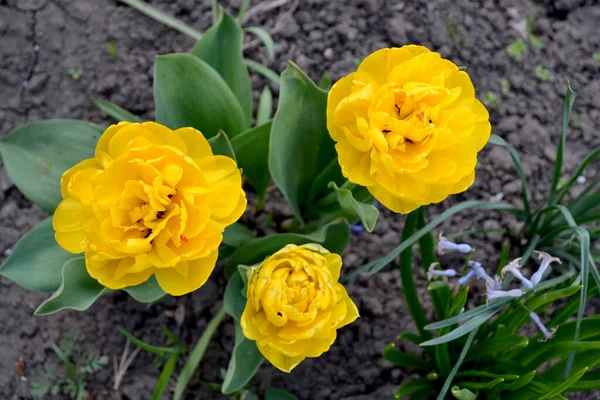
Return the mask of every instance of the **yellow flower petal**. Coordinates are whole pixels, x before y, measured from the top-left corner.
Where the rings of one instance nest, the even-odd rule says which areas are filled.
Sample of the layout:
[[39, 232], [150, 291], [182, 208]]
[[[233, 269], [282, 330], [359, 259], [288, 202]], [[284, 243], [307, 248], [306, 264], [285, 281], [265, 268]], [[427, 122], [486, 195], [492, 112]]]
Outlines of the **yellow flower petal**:
[[212, 148], [202, 133], [196, 129], [190, 127], [186, 127], [175, 130], [174, 133], [178, 135], [185, 143], [187, 147], [187, 155], [194, 160], [199, 160], [208, 157], [213, 156]]
[[279, 350], [274, 348], [268, 344], [263, 344], [257, 343], [259, 350], [264, 357], [274, 366], [280, 370], [288, 373], [292, 371], [299, 363], [303, 361], [306, 357], [301, 355], [297, 356], [291, 357], [285, 355]]
[[183, 276], [175, 268], [165, 268], [157, 269], [155, 273], [158, 283], [165, 292], [174, 296], [180, 296], [191, 292], [201, 287], [208, 279], [215, 267], [218, 254], [218, 250], [215, 250], [206, 257], [187, 261], [180, 261], [188, 263], [188, 271], [187, 276]]
[[239, 208], [240, 200], [239, 196], [232, 196], [233, 193], [239, 193], [241, 186], [241, 174], [235, 162], [230, 158], [221, 155], [203, 158], [198, 163], [208, 183], [211, 193], [211, 213], [216, 220], [227, 219], [231, 217]]

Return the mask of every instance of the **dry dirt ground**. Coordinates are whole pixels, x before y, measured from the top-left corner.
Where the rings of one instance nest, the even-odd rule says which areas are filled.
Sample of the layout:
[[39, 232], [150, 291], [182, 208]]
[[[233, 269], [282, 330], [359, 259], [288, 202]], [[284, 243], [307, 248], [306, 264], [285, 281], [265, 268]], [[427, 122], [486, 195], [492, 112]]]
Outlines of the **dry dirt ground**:
[[[326, 69], [334, 80], [350, 72], [365, 55], [382, 47], [418, 42], [467, 67], [481, 100], [491, 91], [498, 97], [490, 106], [493, 131], [515, 145], [522, 156], [534, 202], [541, 202], [548, 186], [562, 115], [562, 99], [568, 80], [578, 94], [575, 109], [579, 118], [569, 135], [564, 165], [571, 172], [579, 160], [599, 143], [600, 111], [600, 64], [591, 56], [600, 51], [600, 3], [596, 0], [456, 0], [403, 1], [379, 0], [291, 0], [278, 8], [249, 14], [246, 26], [262, 26], [271, 31], [277, 44], [274, 59], [269, 61], [261, 47], [248, 48], [246, 55], [280, 72], [291, 59], [316, 79]], [[153, 118], [152, 76], [154, 55], [190, 50], [193, 40], [166, 27], [113, 0], [0, 0], [0, 136], [23, 123], [50, 118], [73, 118], [108, 124], [110, 120], [89, 101], [90, 96], [112, 101], [149, 120]], [[32, 317], [33, 310], [46, 296], [29, 292], [0, 277], [0, 399], [28, 399], [29, 387], [15, 373], [15, 359], [22, 356], [28, 364], [25, 373], [29, 380], [40, 380], [43, 363], [59, 366], [50, 346], [62, 337], [77, 331], [82, 337], [85, 350], [113, 359], [122, 353], [126, 339], [115, 332], [118, 326], [140, 335], [149, 332], [148, 340], [160, 345], [160, 325], [167, 325], [187, 344], [193, 344], [219, 306], [225, 281], [219, 273], [194, 295], [169, 299], [149, 308], [121, 294], [104, 297], [85, 313], [63, 312], [47, 317]], [[400, 293], [398, 272], [391, 268], [373, 277], [361, 276], [349, 284], [349, 291], [361, 311], [361, 320], [340, 331], [336, 344], [321, 358], [304, 362], [290, 376], [263, 366], [253, 384], [280, 387], [295, 393], [300, 399], [369, 399], [392, 398], [394, 389], [411, 375], [381, 359], [381, 348], [412, 324]], [[488, 147], [481, 155], [476, 183], [470, 191], [430, 210], [432, 215], [462, 199], [489, 199], [501, 193], [506, 201], [518, 204], [520, 185], [508, 155], [499, 148]], [[0, 253], [12, 247], [21, 235], [45, 217], [45, 213], [22, 197], [13, 185], [0, 163]], [[89, 387], [98, 399], [150, 399], [158, 371], [149, 367], [154, 358], [146, 354], [137, 357], [117, 392], [113, 390], [112, 367], [107, 367], [89, 378]], [[398, 244], [403, 218], [383, 211], [374, 233], [353, 237], [344, 257], [348, 271], [384, 254]], [[210, 0], [152, 0], [152, 4], [203, 31], [211, 25]], [[203, 380], [218, 382], [221, 368], [225, 368], [233, 340], [233, 326], [227, 320], [210, 345], [200, 373]], [[471, 213], [454, 218], [443, 227], [446, 233], [475, 229], [505, 228], [514, 231], [519, 225], [500, 213]], [[529, 46], [522, 63], [509, 58], [505, 48], [519, 36], [514, 24], [535, 13], [534, 32], [545, 45], [541, 50]], [[473, 236], [477, 259], [495, 264], [504, 235]], [[274, 193], [266, 209], [280, 216], [287, 214], [280, 196]], [[188, 396], [197, 399], [222, 397], [198, 386]], [[538, 80], [533, 71], [538, 65], [551, 70], [551, 81]], [[258, 92], [267, 82], [254, 76], [254, 88]], [[232, 12], [239, 6], [239, 0], [223, 3]], [[185, 312], [179, 321], [172, 316]]]

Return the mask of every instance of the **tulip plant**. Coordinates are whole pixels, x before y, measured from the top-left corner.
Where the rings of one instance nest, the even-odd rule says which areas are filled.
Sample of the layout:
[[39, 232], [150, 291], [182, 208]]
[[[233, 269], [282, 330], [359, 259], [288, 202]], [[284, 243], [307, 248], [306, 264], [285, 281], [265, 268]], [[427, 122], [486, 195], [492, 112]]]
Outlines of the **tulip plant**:
[[[278, 78], [272, 71], [243, 59], [242, 14], [237, 19], [216, 6], [214, 25], [203, 35], [134, 0], [125, 2], [199, 40], [190, 52], [156, 57], [154, 79], [156, 121], [144, 122], [121, 107], [97, 99], [95, 103], [119, 122], [108, 127], [83, 121], [55, 120], [27, 123], [0, 140], [0, 149], [9, 175], [27, 198], [52, 214], [19, 241], [0, 273], [29, 290], [54, 293], [34, 312], [43, 316], [67, 308], [84, 311], [100, 297], [122, 289], [139, 302], [154, 303], [166, 295], [181, 296], [200, 289], [221, 268], [228, 280], [221, 310], [216, 314], [194, 347], [176, 382], [174, 399], [182, 399], [209, 341], [226, 314], [234, 318], [236, 339], [221, 388], [224, 395], [239, 396], [265, 359], [280, 371], [289, 372], [306, 358], [318, 357], [335, 344], [336, 332], [359, 317], [359, 311], [341, 283], [366, 270], [376, 273], [399, 256], [403, 292], [418, 332], [399, 335], [425, 348], [423, 359], [400, 351], [391, 345], [384, 349], [384, 357], [400, 366], [418, 370], [424, 376], [401, 387], [397, 395], [446, 398], [448, 391], [456, 398], [471, 399], [482, 393], [496, 399], [506, 391], [519, 391], [519, 399], [555, 397], [573, 387], [581, 390], [599, 386], [595, 372], [585, 372], [599, 361], [580, 352], [600, 349], [592, 329], [597, 317], [583, 318], [583, 306], [599, 282], [587, 283], [590, 270], [597, 276], [590, 248], [590, 233], [577, 225], [590, 216], [585, 206], [599, 197], [593, 187], [579, 197], [575, 217], [560, 203], [574, 182], [559, 187], [556, 180], [547, 206], [533, 212], [526, 200], [523, 211], [504, 203], [470, 201], [455, 205], [427, 224], [424, 207], [466, 190], [474, 181], [478, 153], [488, 141], [508, 148], [524, 178], [517, 153], [499, 137], [490, 136], [489, 117], [465, 71], [426, 47], [413, 45], [379, 50], [365, 58], [356, 70], [325, 89], [316, 84], [292, 61]], [[548, 267], [556, 259], [543, 252], [540, 269], [528, 279], [521, 274], [519, 259], [510, 263], [504, 253], [499, 276], [475, 260], [466, 260], [463, 271], [438, 266], [431, 231], [449, 217], [465, 209], [501, 209], [526, 219], [524, 261], [537, 249], [562, 257], [562, 268]], [[391, 254], [349, 274], [344, 272], [341, 256], [349, 241], [351, 224], [359, 223], [372, 232], [378, 216], [374, 200], [396, 213], [407, 214], [402, 243]], [[270, 235], [256, 237], [243, 214], [249, 208], [261, 209], [272, 181], [285, 198], [294, 216]], [[412, 264], [412, 245], [418, 242], [438, 322], [428, 323], [417, 293]], [[279, 100], [273, 118], [271, 92], [266, 87], [255, 111], [248, 65], [280, 84]], [[123, 331], [136, 345], [169, 357], [154, 396], [160, 399], [183, 348], [178, 340], [172, 349], [148, 346]], [[486, 282], [487, 303], [466, 311], [468, 284], [474, 278]], [[555, 300], [577, 294], [549, 323], [559, 328], [555, 338], [538, 313]], [[549, 342], [539, 344], [516, 332], [530, 318]], [[555, 243], [573, 232], [581, 237], [581, 259], [573, 248]], [[440, 239], [440, 250], [471, 254], [471, 246]], [[564, 358], [538, 377], [535, 369], [554, 356]], [[293, 398], [282, 391], [267, 389], [266, 398]], [[257, 201], [248, 205], [247, 192], [255, 192]], [[600, 153], [596, 151], [585, 162], [580, 172]], [[565, 124], [559, 149], [561, 158], [564, 145]], [[564, 369], [564, 384], [556, 381]], [[573, 95], [567, 96], [569, 114]], [[522, 286], [510, 290], [511, 281]], [[558, 276], [546, 280], [549, 271]], [[575, 312], [576, 321], [566, 321]]]

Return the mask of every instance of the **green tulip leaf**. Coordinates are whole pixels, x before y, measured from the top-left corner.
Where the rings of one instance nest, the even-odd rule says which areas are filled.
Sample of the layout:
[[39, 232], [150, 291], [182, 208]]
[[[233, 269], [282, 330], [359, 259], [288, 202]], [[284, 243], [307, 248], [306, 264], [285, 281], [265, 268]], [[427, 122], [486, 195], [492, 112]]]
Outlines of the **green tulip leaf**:
[[[278, 108], [273, 120], [270, 139], [269, 166], [273, 179], [288, 201], [294, 214], [300, 221], [304, 222], [306, 211], [314, 203], [308, 194], [312, 192], [318, 193], [320, 188], [311, 190], [317, 176], [330, 165], [337, 156], [333, 141], [329, 136], [326, 124], [327, 93], [315, 85], [313, 81], [297, 66], [291, 62], [281, 76], [281, 87]], [[325, 189], [330, 180], [323, 182]]]
[[212, 149], [214, 155], [222, 155], [231, 158], [236, 162], [236, 156], [234, 150], [230, 141], [226, 133], [221, 130], [217, 135], [212, 137], [208, 141]]
[[134, 122], [141, 122], [140, 118], [129, 111], [113, 103], [95, 98], [91, 98], [92, 103], [93, 103], [100, 109], [110, 116], [110, 117], [119, 122], [121, 121]]
[[143, 303], [152, 303], [157, 301], [166, 295], [166, 294], [159, 285], [154, 275], [149, 278], [149, 279], [142, 283], [138, 285], [129, 287], [122, 289], [125, 291], [133, 298], [137, 301]]
[[240, 273], [237, 272], [232, 275], [227, 284], [223, 300], [223, 306], [226, 312], [238, 321], [240, 320], [246, 304], [246, 299], [243, 294], [244, 282]]
[[104, 129], [100, 125], [74, 120], [48, 120], [29, 123], [16, 128], [7, 136], [0, 138], [0, 150], [8, 174], [22, 194], [48, 212], [53, 212], [62, 198], [60, 188], [60, 178], [65, 171], [84, 159], [94, 157], [95, 146]]
[[274, 253], [289, 244], [293, 244], [300, 245], [310, 243], [318, 243], [333, 253], [342, 254], [348, 243], [350, 235], [349, 230], [349, 226], [346, 220], [342, 220], [325, 225], [321, 229], [310, 234], [286, 233], [275, 234], [255, 239], [247, 242], [238, 248], [231, 257], [226, 267], [226, 275], [231, 276], [239, 265], [252, 265], [261, 262], [268, 256]]
[[18, 241], [11, 255], [0, 268], [0, 274], [29, 290], [43, 292], [52, 292], [58, 289], [62, 281], [61, 274], [63, 263], [77, 256], [64, 250], [59, 246], [54, 237], [55, 232], [52, 226], [52, 218], [49, 217], [37, 225]]
[[263, 202], [271, 177], [268, 166], [269, 152], [269, 140], [271, 129], [271, 121], [261, 125], [257, 126], [238, 135], [232, 139], [231, 143], [237, 157], [238, 165], [254, 186], [257, 192], [259, 199], [259, 205]]
[[176, 53], [157, 57], [155, 63], [154, 89], [156, 112], [156, 121], [173, 129], [184, 127], [193, 127], [201, 131], [207, 139], [218, 134], [219, 130], [223, 130], [232, 138], [246, 129], [246, 117], [239, 102], [223, 78], [208, 64], [199, 58], [190, 54]]
[[246, 226], [240, 223], [235, 223], [225, 228], [223, 235], [223, 243], [229, 246], [234, 247], [238, 247], [251, 240], [255, 239], [254, 233]]
[[379, 213], [376, 207], [371, 204], [364, 203], [356, 200], [353, 196], [353, 193], [347, 189], [339, 188], [335, 182], [330, 182], [329, 187], [334, 189], [339, 203], [343, 210], [349, 214], [360, 218], [365, 228], [368, 232], [372, 232], [375, 226]]
[[235, 344], [226, 373], [222, 387], [223, 394], [229, 394], [237, 391], [244, 387], [252, 378], [264, 360], [264, 358], [258, 349], [256, 343], [244, 337], [238, 321], [234, 321], [235, 325]]
[[83, 311], [90, 307], [99, 297], [110, 291], [87, 274], [84, 257], [78, 257], [65, 262], [62, 268], [62, 283], [56, 292], [48, 299], [39, 306], [35, 312], [36, 315], [45, 315], [52, 314], [64, 309], [71, 309]]
[[249, 73], [244, 61], [242, 50], [243, 32], [239, 23], [230, 15], [221, 8], [220, 13], [221, 19], [208, 30], [204, 34], [190, 52], [204, 61], [220, 74], [235, 95], [245, 115], [245, 125], [249, 128], [252, 117], [252, 88]]

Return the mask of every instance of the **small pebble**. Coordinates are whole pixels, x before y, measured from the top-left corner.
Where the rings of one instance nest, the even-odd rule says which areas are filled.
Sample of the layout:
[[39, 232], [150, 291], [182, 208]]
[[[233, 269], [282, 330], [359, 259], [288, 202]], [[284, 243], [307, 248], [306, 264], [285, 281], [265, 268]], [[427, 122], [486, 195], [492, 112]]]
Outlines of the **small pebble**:
[[6, 258], [7, 257], [11, 255], [13, 251], [12, 248], [8, 248], [4, 250], [3, 254]]
[[332, 48], [327, 48], [326, 50], [325, 48], [324, 54], [323, 52], [325, 58], [329, 60], [333, 59], [334, 55], [334, 52]]

